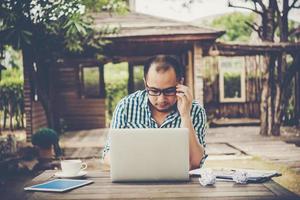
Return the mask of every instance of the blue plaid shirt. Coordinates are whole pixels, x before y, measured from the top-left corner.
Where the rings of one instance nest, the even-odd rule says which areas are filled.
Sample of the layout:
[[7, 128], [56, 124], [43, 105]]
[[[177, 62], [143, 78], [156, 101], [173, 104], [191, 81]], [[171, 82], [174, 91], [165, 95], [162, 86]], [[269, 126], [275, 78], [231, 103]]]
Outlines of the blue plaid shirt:
[[[181, 128], [181, 118], [179, 113], [177, 109], [172, 111], [166, 118], [164, 122], [159, 127], [155, 120], [152, 118], [150, 108], [148, 102], [148, 95], [145, 89], [142, 91], [138, 91], [134, 93], [129, 95], [121, 100], [116, 107], [112, 119], [111, 128]], [[206, 144], [205, 142], [206, 116], [204, 108], [200, 104], [193, 100], [191, 112], [192, 122], [197, 135], [197, 137], [200, 143], [205, 148]], [[102, 159], [105, 155], [109, 150], [110, 142], [109, 137], [103, 150]], [[205, 154], [204, 158], [201, 161], [200, 166], [202, 166], [207, 155]]]

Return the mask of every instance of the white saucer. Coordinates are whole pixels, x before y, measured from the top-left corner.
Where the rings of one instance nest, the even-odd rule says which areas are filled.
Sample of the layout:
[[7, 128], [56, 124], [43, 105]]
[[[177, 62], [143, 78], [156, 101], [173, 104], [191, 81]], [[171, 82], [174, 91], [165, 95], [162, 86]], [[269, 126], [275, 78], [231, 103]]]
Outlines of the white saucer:
[[70, 175], [64, 174], [62, 171], [58, 171], [60, 172], [56, 172], [55, 175], [54, 173], [55, 177], [64, 178], [79, 178], [84, 176], [87, 175], [87, 171], [80, 171], [78, 174], [74, 175]]

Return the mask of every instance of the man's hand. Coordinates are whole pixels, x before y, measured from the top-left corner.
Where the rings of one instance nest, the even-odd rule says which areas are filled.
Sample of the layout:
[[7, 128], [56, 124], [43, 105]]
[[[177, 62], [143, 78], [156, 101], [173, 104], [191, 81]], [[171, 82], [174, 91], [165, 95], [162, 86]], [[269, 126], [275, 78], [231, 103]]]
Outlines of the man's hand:
[[193, 101], [192, 95], [189, 88], [187, 86], [180, 84], [179, 83], [176, 87], [177, 103], [178, 110], [180, 114], [181, 118], [190, 116], [190, 112], [192, 107], [192, 99]]

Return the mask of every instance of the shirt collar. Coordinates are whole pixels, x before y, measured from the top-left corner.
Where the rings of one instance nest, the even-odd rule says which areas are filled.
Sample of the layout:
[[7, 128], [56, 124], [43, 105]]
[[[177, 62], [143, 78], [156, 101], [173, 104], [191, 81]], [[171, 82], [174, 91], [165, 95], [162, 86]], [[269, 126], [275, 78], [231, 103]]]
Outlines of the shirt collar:
[[146, 90], [143, 91], [144, 95], [143, 96], [142, 107], [147, 108], [149, 106], [148, 103], [148, 92], [147, 94]]

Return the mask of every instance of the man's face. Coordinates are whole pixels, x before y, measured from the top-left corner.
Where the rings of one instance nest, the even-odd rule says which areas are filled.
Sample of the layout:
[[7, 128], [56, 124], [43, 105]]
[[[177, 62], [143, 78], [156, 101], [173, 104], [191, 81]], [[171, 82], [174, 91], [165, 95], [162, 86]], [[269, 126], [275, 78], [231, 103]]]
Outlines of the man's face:
[[[172, 67], [166, 71], [161, 71], [157, 72], [154, 66], [150, 66], [145, 82], [145, 85], [147, 90], [151, 90], [152, 93], [157, 95], [157, 94], [161, 93], [161, 94], [157, 96], [153, 96], [148, 93], [148, 97], [151, 104], [153, 108], [160, 112], [170, 112], [177, 101], [176, 92], [176, 85], [178, 84], [175, 71]], [[163, 92], [160, 91], [163, 90]]]

